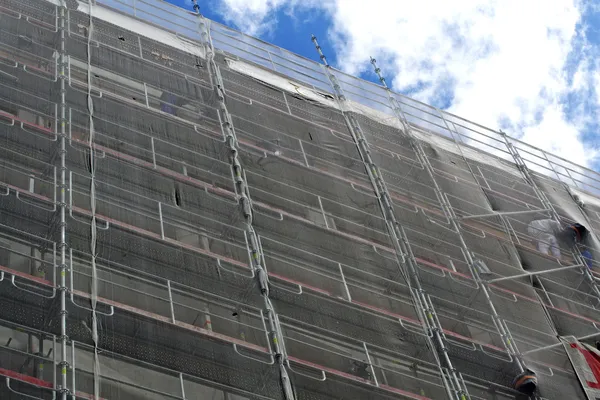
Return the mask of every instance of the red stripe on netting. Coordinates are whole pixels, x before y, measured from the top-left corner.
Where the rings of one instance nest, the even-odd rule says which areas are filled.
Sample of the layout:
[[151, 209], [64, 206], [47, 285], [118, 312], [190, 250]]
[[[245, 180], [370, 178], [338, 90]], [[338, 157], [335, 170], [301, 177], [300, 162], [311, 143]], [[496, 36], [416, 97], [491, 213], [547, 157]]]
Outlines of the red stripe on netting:
[[[149, 170], [158, 172], [162, 174], [190, 184], [194, 186], [204, 188], [211, 191], [216, 194], [220, 194], [232, 199], [236, 199], [235, 193], [215, 186], [209, 183], [184, 175], [180, 173], [161, 166], [156, 166], [152, 163], [124, 153], [100, 145], [94, 144], [94, 149], [98, 150], [111, 155], [120, 160], [125, 160], [130, 162], [135, 165], [144, 167]], [[75, 139], [71, 140], [85, 146], [89, 146], [89, 144], [85, 142]]]
[[19, 271], [0, 265], [0, 271], [3, 271], [9, 274], [21, 277], [30, 281], [33, 281], [42, 285], [50, 287], [54, 287], [54, 286], [53, 282], [47, 280], [39, 277], [34, 276], [30, 274]]
[[[270, 354], [269, 349], [258, 345], [240, 340], [224, 335], [203, 329], [190, 324], [178, 321], [172, 322], [171, 318], [150, 312], [102, 297], [98, 297], [98, 302], [102, 304], [110, 306], [152, 319], [162, 322], [171, 324], [209, 336], [230, 343], [235, 343], [246, 348]], [[23, 278], [27, 280], [41, 284], [48, 287], [53, 287], [53, 283], [44, 279], [25, 273], [5, 267], [0, 265], [0, 271]], [[91, 294], [77, 290], [73, 290], [72, 293], [80, 298], [91, 299]]]
[[380, 384], [380, 388], [396, 393], [401, 394], [415, 400], [432, 400], [431, 398], [409, 392], [393, 387], [384, 384]]
[[[43, 388], [54, 389], [53, 383], [37, 378], [26, 375], [2, 368], [0, 368], [0, 375], [26, 383], [38, 386]], [[99, 397], [94, 396], [94, 395], [78, 391], [76, 393], [77, 398], [84, 398], [90, 400], [106, 400], [106, 399]]]
[[[358, 382], [363, 383], [372, 387], [377, 387], [374, 382], [363, 378], [331, 368], [327, 367], [308, 361], [294, 357], [288, 356], [289, 360], [301, 365], [307, 366], [315, 369]], [[419, 395], [389, 386], [390, 385], [381, 385], [378, 387], [385, 391], [388, 391], [404, 395], [416, 400], [431, 400], [430, 398]]]
[[374, 383], [366, 379], [356, 376], [352, 374], [343, 372], [332, 368], [327, 367], [305, 360], [297, 358], [292, 356], [288, 356], [289, 360], [301, 365], [308, 366], [315, 369], [325, 372], [331, 373], [331, 374], [343, 377], [360, 382], [373, 386], [374, 386]]
[[[162, 173], [207, 189], [213, 190], [228, 197], [235, 198], [235, 194], [223, 189], [216, 188], [206, 183], [162, 167], [158, 167]], [[247, 265], [232, 259], [228, 259], [211, 252], [185, 244], [166, 237], [164, 241], [180, 247], [183, 247], [215, 259], [221, 259], [242, 268], [249, 269]], [[148, 237], [158, 240], [162, 240], [159, 235], [110, 218], [100, 217], [102, 219]], [[152, 164], [131, 156], [126, 155], [101, 146], [95, 145], [94, 147], [100, 150], [135, 163], [156, 170]], [[471, 277], [465, 274], [457, 272], [443, 266], [421, 259], [417, 259], [418, 263], [442, 270], [454, 275], [473, 281]], [[1, 115], [7, 116], [25, 124], [34, 127], [42, 132], [54, 135], [53, 131], [40, 125], [30, 123], [5, 112], [0, 112]], [[393, 252], [393, 249], [382, 246], [374, 242], [341, 232], [337, 232], [341, 235]], [[491, 285], [496, 289], [529, 301], [537, 304], [537, 300], [497, 286]], [[555, 307], [551, 308], [568, 315], [591, 322], [597, 322], [592, 319]], [[32, 193], [27, 193], [28, 196], [51, 203], [55, 203], [51, 199]], [[378, 308], [362, 304], [365, 307], [406, 320], [401, 315], [395, 315]], [[330, 296], [332, 293], [310, 286], [301, 285], [310, 289]], [[307, 220], [281, 210], [284, 215], [306, 222]], [[272, 275], [282, 280], [295, 284], [300, 284], [296, 281], [277, 275]], [[50, 282], [31, 276], [37, 282], [49, 286]], [[490, 235], [504, 239], [501, 235], [482, 229]], [[21, 192], [19, 188], [12, 185], [6, 185], [11, 189]], [[84, 214], [89, 215], [91, 214], [82, 209], [73, 208]], [[395, 196], [404, 203], [412, 204], [403, 198]], [[15, 271], [15, 275], [24, 276], [21, 272]], [[336, 175], [325, 173], [345, 180], [350, 181]], [[521, 246], [520, 247], [531, 250], [528, 246]], [[434, 213], [439, 213], [434, 210], [427, 210]], [[83, 142], [74, 139], [74, 141], [84, 144]], [[271, 207], [266, 208], [277, 210]]]
[[16, 115], [11, 114], [4, 111], [0, 111], [0, 115], [14, 119], [14, 120], [24, 124], [25, 125], [33, 127], [37, 129], [46, 134], [55, 135], [55, 133], [53, 130], [41, 125], [36, 124], [25, 120], [16, 116]]
[[[158, 171], [162, 174], [196, 186], [204, 188], [233, 199], [236, 199], [235, 193], [227, 190], [215, 187], [211, 184], [192, 178], [166, 168], [158, 166], [155, 168], [153, 164], [129, 155], [98, 145], [94, 145], [94, 148], [105, 152], [114, 156], [119, 159], [128, 160], [136, 165], [143, 166], [149, 169]], [[369, 187], [359, 182], [336, 175], [316, 168], [308, 167], [298, 161], [281, 156], [277, 156], [283, 159], [303, 167], [317, 171], [335, 178], [361, 187], [369, 191]], [[444, 218], [444, 212], [434, 209], [423, 207], [423, 205], [414, 203], [402, 196], [391, 193], [391, 197], [400, 201], [405, 204], [411, 205], [422, 209]], [[491, 236], [507, 241], [505, 236], [500, 232], [489, 230], [490, 228], [484, 225], [483, 228], [476, 224], [463, 222], [462, 224], [473, 229], [477, 229], [483, 231]], [[394, 249], [379, 244], [353, 235], [346, 234], [342, 232], [337, 233], [387, 251], [394, 254]], [[286, 212], [280, 209], [270, 207], [259, 201], [257, 204], [269, 209], [275, 210], [285, 215], [316, 225], [310, 221]], [[534, 248], [521, 244], [515, 244], [515, 246], [531, 251], [535, 251], [539, 255], [548, 259], [553, 259], [551, 256], [540, 253]], [[89, 144], [73, 139], [75, 141], [83, 145]], [[259, 147], [253, 146], [259, 149], [265, 150]]]
[[[171, 318], [160, 315], [118, 302], [106, 298], [98, 297], [98, 302], [122, 310], [158, 321], [176, 326], [199, 333], [203, 335], [229, 343], [233, 343], [246, 348], [270, 354], [270, 352], [268, 348], [257, 345], [247, 342], [225, 335], [213, 332], [197, 326], [179, 321], [173, 322]], [[72, 293], [80, 297], [90, 299], [91, 295], [87, 293], [75, 290]]]
[[[358, 181], [340, 176], [318, 168], [308, 167], [304, 164], [295, 160], [287, 158], [279, 155], [275, 156], [302, 167], [317, 171], [340, 180], [356, 185], [371, 191], [371, 188]], [[9, 113], [0, 111], [0, 115], [4, 115], [30, 126], [35, 127], [45, 133], [55, 134], [53, 131], [43, 126], [25, 121]], [[421, 208], [438, 215], [444, 216], [444, 214], [436, 210], [422, 207], [422, 204], [416, 204], [411, 202], [407, 199], [390, 192], [391, 197], [405, 203]], [[475, 229], [479, 229], [493, 236], [506, 240], [504, 235], [495, 233], [467, 223], [463, 224]], [[190, 182], [194, 181], [200, 184], [201, 187], [210, 187], [215, 188], [211, 185], [191, 178], [186, 177], [186, 181], [190, 178]], [[243, 141], [238, 141], [250, 147], [264, 151], [266, 150], [253, 144]], [[102, 146], [94, 145], [95, 148], [112, 153], [119, 153]], [[519, 244], [515, 244], [515, 246], [535, 251], [535, 249]], [[498, 192], [493, 191], [498, 194], [519, 201], [519, 200]], [[136, 157], [127, 156], [121, 153], [121, 155], [127, 157], [131, 160], [136, 160]], [[141, 162], [150, 165], [154, 169], [154, 165], [138, 159]], [[71, 140], [76, 141], [87, 146], [89, 144], [73, 139]], [[171, 172], [169, 169], [163, 169], [166, 171]], [[546, 256], [549, 260], [553, 257]], [[225, 190], [224, 193], [232, 193]]]
[[55, 204], [54, 200], [42, 195], [37, 194], [32, 192], [26, 191], [14, 185], [3, 182], [0, 181], [0, 183], [8, 188], [20, 193], [28, 197], [34, 198], [43, 202], [51, 204]]
[[[210, 257], [216, 259], [220, 259], [245, 269], [250, 269], [249, 266], [236, 260], [219, 255], [169, 238], [162, 239], [160, 235], [154, 233], [114, 219], [102, 216], [97, 214], [97, 218], [101, 220], [107, 221], [113, 224], [154, 239], [158, 241], [163, 241], [181, 248], [185, 248], [190, 250]], [[447, 272], [464, 278], [473, 281], [468, 275], [454, 271], [446, 267], [421, 259], [417, 259], [418, 262]], [[495, 289], [529, 301], [537, 305], [538, 300], [509, 290], [495, 285], [490, 285]], [[563, 309], [549, 306], [551, 308], [580, 319], [595, 323], [600, 323], [590, 318], [575, 314]], [[33, 193], [27, 193], [27, 195], [46, 202], [53, 203], [53, 200], [41, 195]], [[73, 206], [73, 210], [91, 217], [91, 213], [86, 210]], [[21, 192], [20, 189], [12, 185], [6, 185], [14, 190]], [[288, 279], [284, 279], [287, 281], [294, 282]]]
[[421, 326], [420, 322], [411, 318], [398, 314], [394, 313], [390, 311], [361, 302], [352, 299], [352, 303], [378, 312], [392, 317], [400, 319], [404, 321], [410, 322], [418, 326]]
[[[453, 270], [447, 267], [425, 260], [416, 257], [417, 262], [421, 264], [429, 266], [449, 273], [450, 274], [459, 276], [476, 284], [475, 283], [471, 276]], [[524, 299], [529, 301], [533, 303], [538, 303], [538, 300], [501, 287], [494, 284], [491, 285], [491, 287], [495, 289]]]
[[490, 348], [501, 352], [506, 353], [506, 350], [501, 348], [494, 345], [479, 341], [473, 339], [454, 332], [446, 329], [442, 329], [444, 333], [471, 343], [476, 344]]
[[[104, 216], [100, 214], [96, 214], [97, 219], [108, 222], [111, 224], [155, 240], [169, 243], [178, 247], [184, 248], [200, 254], [208, 256], [214, 259], [219, 259], [231, 264], [244, 268], [249, 269], [247, 265], [236, 260], [190, 245], [184, 243], [167, 237], [163, 239], [160, 234], [155, 233], [118, 220]], [[90, 211], [77, 207], [72, 207], [72, 210], [84, 215], [91, 216], [92, 215]]]
[[324, 294], [328, 296], [332, 296], [332, 293], [328, 291], [309, 285], [307, 285], [299, 281], [279, 275], [279, 274], [272, 273], [268, 273], [269, 276], [274, 277], [283, 281], [294, 284], [313, 291]]
[[53, 389], [53, 383], [37, 378], [6, 369], [0, 367], [0, 375], [13, 379], [23, 382], [49, 389]]

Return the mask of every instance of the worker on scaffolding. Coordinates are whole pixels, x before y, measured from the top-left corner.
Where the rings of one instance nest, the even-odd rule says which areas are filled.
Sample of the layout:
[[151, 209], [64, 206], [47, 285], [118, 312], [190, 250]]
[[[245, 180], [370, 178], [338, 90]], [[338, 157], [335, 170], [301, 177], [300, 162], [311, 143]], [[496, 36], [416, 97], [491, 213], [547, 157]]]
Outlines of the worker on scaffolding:
[[[558, 222], [551, 219], [542, 219], [532, 221], [528, 226], [528, 233], [533, 239], [539, 252], [546, 254], [550, 252], [553, 257], [561, 258], [560, 246], [567, 248], [572, 248], [576, 245], [585, 243], [588, 235], [588, 231], [585, 226], [575, 223], [564, 227]], [[588, 252], [590, 260], [592, 254]]]
[[534, 395], [537, 389], [538, 381], [537, 377], [534, 371], [528, 368], [524, 369], [526, 370], [516, 376], [513, 380], [512, 385], [514, 389], [530, 397]]

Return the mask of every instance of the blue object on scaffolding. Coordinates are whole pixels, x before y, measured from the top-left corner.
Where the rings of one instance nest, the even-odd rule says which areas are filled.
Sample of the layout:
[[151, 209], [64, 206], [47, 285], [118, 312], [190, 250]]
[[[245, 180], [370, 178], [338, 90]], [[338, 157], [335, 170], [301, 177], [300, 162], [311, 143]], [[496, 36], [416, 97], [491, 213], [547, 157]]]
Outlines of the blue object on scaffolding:
[[589, 250], [585, 250], [581, 253], [588, 268], [591, 269], [592, 269], [593, 263], [592, 264], [593, 258], [591, 253]]
[[161, 111], [174, 115], [176, 115], [176, 107], [173, 106], [177, 104], [178, 98], [177, 96], [169, 93], [165, 93], [161, 98]]

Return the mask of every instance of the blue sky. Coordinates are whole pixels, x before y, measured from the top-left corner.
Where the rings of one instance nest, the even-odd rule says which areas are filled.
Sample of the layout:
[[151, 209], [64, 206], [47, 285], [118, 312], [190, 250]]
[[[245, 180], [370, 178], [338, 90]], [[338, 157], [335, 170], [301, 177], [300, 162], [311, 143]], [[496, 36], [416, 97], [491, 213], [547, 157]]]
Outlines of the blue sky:
[[[499, 128], [531, 144], [583, 165], [600, 170], [600, 142], [598, 116], [600, 108], [600, 2], [571, 0], [537, 1], [502, 0], [462, 0], [456, 3], [439, 0], [422, 0], [406, 7], [396, 0], [227, 0], [198, 0], [202, 13], [212, 19], [233, 27], [311, 59], [319, 60], [309, 35], [316, 34], [330, 62], [336, 67], [369, 80], [375, 79], [368, 61], [370, 56], [376, 57], [388, 80], [395, 90], [495, 129]], [[170, 0], [173, 4], [191, 9], [191, 0]]]
[[[284, 8], [279, 8], [270, 17], [270, 27], [256, 36], [271, 43], [308, 58], [318, 61], [314, 46], [311, 41], [311, 34], [316, 35], [324, 48], [329, 47], [326, 33], [330, 24], [330, 19], [324, 14], [317, 11], [305, 8], [295, 10], [293, 16]], [[244, 28], [225, 18], [227, 12], [224, 8], [225, 1], [221, 0], [199, 0], [198, 3], [201, 7], [202, 14], [211, 19], [237, 29]], [[167, 0], [171, 3], [184, 8], [191, 9], [190, 0]], [[332, 49], [330, 56], [335, 62], [335, 54]]]

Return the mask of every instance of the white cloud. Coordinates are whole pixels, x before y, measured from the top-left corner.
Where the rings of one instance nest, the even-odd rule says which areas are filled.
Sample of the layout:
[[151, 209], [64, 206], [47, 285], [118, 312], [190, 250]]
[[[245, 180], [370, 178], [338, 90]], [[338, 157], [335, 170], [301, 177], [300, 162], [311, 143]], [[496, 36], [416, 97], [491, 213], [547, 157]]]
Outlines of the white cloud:
[[[594, 88], [595, 88], [595, 92], [596, 98], [595, 98], [597, 106], [598, 105], [600, 105], [600, 65], [598, 65], [598, 66], [593, 74], [593, 77], [591, 81]], [[600, 64], [600, 62], [597, 63]]]
[[295, 8], [301, 8], [305, 10], [311, 8], [331, 12], [334, 4], [332, 0], [221, 0], [218, 11], [225, 20], [233, 24], [242, 31], [248, 34], [258, 36], [270, 33], [278, 22], [276, 12], [283, 8], [289, 17], [295, 18]]
[[582, 144], [580, 135], [589, 116], [585, 116], [585, 109], [575, 107], [575, 115], [566, 116], [561, 103], [565, 94], [594, 84], [593, 70], [586, 66], [594, 63], [587, 52], [571, 83], [564, 70], [584, 5], [577, 0], [557, 0], [550, 2], [538, 0], [463, 0], [456, 2], [429, 0], [408, 3], [391, 0], [368, 2], [361, 0], [324, 0], [320, 2], [299, 3], [295, 0], [223, 0], [226, 8], [233, 11], [229, 19], [248, 32], [259, 33], [272, 24], [274, 11], [283, 7], [320, 6], [331, 18], [330, 36], [334, 38], [335, 49], [339, 67], [353, 75], [370, 71], [369, 56], [377, 58], [384, 73], [396, 91], [413, 90], [410, 95], [426, 102], [440, 100], [439, 93], [452, 87], [454, 96], [448, 108], [453, 113], [495, 129], [505, 122], [512, 127], [506, 132], [542, 149], [587, 166], [598, 153]]
[[260, 35], [269, 31], [269, 28], [276, 24], [275, 11], [284, 4], [292, 2], [290, 0], [223, 0], [221, 7], [220, 12], [226, 21], [233, 23], [241, 30], [251, 35]]

